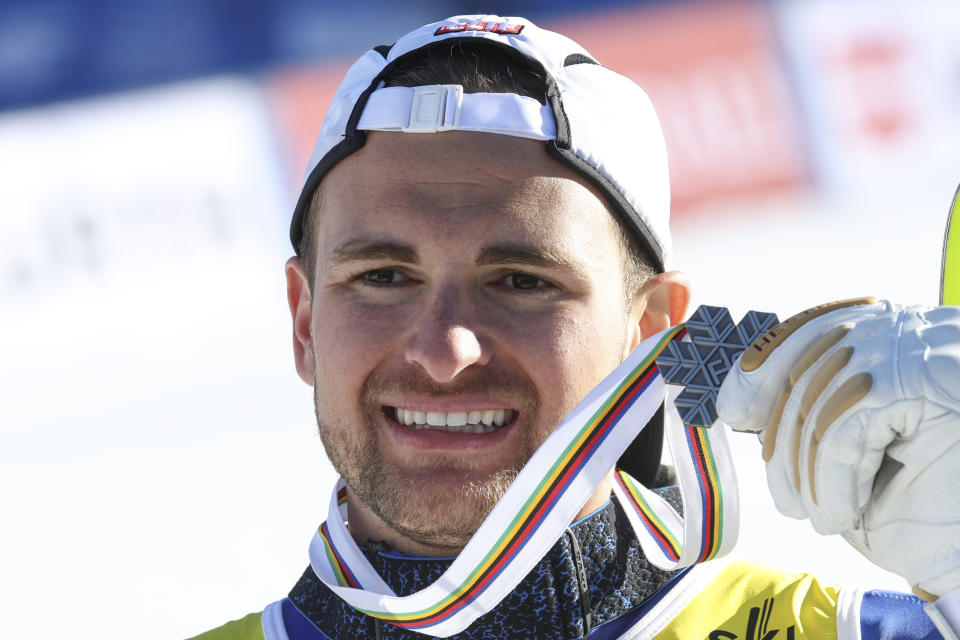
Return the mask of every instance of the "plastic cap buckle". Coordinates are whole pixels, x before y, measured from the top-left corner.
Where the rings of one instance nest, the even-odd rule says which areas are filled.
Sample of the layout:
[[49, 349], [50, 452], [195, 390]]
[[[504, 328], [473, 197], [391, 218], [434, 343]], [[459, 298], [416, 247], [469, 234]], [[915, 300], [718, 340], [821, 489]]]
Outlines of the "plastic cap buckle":
[[461, 85], [430, 85], [413, 87], [413, 98], [411, 104], [409, 122], [401, 131], [415, 133], [432, 133], [454, 129], [458, 126], [460, 119], [460, 111], [462, 103], [463, 89]]

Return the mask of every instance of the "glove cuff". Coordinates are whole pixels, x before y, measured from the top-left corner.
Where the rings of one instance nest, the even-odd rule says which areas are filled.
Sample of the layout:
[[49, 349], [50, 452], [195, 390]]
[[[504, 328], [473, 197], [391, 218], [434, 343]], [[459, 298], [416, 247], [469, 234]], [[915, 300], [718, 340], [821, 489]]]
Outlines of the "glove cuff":
[[945, 640], [960, 640], [960, 591], [954, 590], [940, 597], [936, 601], [928, 603], [923, 608]]

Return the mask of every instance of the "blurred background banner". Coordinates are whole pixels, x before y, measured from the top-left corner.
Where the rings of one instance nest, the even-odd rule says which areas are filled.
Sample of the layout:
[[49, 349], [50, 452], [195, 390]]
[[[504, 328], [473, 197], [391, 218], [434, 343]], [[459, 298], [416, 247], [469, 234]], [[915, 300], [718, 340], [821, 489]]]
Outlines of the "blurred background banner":
[[[374, 44], [387, 43], [409, 30], [444, 17], [479, 11], [456, 1], [430, 0], [400, 3], [387, 0], [367, 0], [357, 3], [297, 0], [4, 0], [0, 5], [0, 108], [13, 108], [69, 98], [227, 72], [256, 72], [287, 64], [361, 53]], [[538, 22], [560, 15], [581, 14], [584, 10], [582, 0], [501, 0], [489, 3], [483, 11], [505, 15], [522, 15]], [[599, 0], [590, 3], [591, 10], [640, 4], [626, 0]]]
[[[426, 22], [474, 10], [454, 1], [321, 3], [314, 0], [0, 0], [0, 514], [0, 605], [10, 637], [182, 638], [282, 598], [306, 565], [306, 545], [322, 517], [333, 474], [316, 434], [310, 393], [293, 371], [283, 272], [289, 219], [310, 151], [335, 86], [356, 56]], [[960, 177], [960, 8], [951, 0], [592, 2], [491, 2], [484, 11], [524, 16], [576, 39], [603, 64], [637, 81], [648, 90], [663, 123], [671, 165], [676, 265], [692, 275], [695, 304], [727, 304], [737, 318], [752, 307], [786, 316], [829, 299], [871, 294], [911, 303], [936, 303], [945, 212]], [[836, 539], [817, 537], [806, 523], [787, 520], [772, 509], [755, 438], [731, 436], [745, 507], [739, 553], [840, 581], [904, 590], [902, 581], [873, 567]]]
[[701, 208], [720, 201], [733, 201], [788, 194], [806, 186], [806, 168], [800, 125], [780, 59], [770, 5], [753, 2], [684, 2], [664, 5], [616, 9], [574, 19], [561, 19], [550, 25], [578, 41], [602, 63], [634, 80], [648, 92], [661, 120], [669, 154], [674, 216], [683, 216], [690, 208]]
[[76, 278], [93, 278], [170, 264], [172, 259], [180, 265], [207, 253], [251, 238], [258, 243], [271, 238], [279, 246], [288, 193], [281, 188], [275, 141], [260, 85], [242, 77], [219, 77], [19, 111], [0, 117], [0, 173], [4, 179], [0, 242], [0, 295], [24, 300], [66, 287]]
[[816, 1], [778, 4], [778, 23], [786, 59], [801, 111], [806, 114], [806, 138], [818, 188], [830, 196], [856, 199], [912, 201], [921, 190], [937, 190], [957, 181], [960, 170], [960, 40], [956, 36], [960, 23], [960, 4], [946, 0], [924, 0], [908, 3], [886, 0], [867, 3]]

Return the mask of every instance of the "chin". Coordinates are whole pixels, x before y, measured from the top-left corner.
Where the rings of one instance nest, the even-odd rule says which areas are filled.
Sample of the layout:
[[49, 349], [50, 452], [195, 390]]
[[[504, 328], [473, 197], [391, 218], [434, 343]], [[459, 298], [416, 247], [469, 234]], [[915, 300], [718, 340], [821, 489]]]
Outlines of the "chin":
[[351, 483], [351, 488], [358, 498], [388, 526], [402, 535], [422, 544], [435, 547], [458, 548], [464, 546], [492, 509], [516, 476], [518, 469], [503, 470], [483, 475], [472, 472], [452, 470], [422, 474], [391, 473], [381, 467], [379, 482], [370, 486], [367, 482]]

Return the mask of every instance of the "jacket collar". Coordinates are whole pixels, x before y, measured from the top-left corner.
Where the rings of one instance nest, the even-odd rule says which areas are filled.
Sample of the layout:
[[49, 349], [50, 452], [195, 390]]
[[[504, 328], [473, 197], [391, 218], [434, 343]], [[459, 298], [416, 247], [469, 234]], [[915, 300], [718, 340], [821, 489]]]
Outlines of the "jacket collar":
[[[452, 638], [582, 638], [593, 628], [617, 618], [637, 608], [676, 574], [655, 567], [647, 561], [622, 510], [611, 500], [603, 507], [573, 524], [518, 586], [493, 610], [481, 617], [467, 630]], [[382, 623], [353, 609], [325, 587], [309, 567], [288, 595], [293, 604], [325, 634], [334, 640], [361, 638], [390, 638], [423, 640], [424, 635]], [[453, 559], [413, 556], [372, 546], [363, 548], [364, 553], [385, 581], [398, 595], [405, 596], [420, 590], [439, 578]]]

